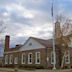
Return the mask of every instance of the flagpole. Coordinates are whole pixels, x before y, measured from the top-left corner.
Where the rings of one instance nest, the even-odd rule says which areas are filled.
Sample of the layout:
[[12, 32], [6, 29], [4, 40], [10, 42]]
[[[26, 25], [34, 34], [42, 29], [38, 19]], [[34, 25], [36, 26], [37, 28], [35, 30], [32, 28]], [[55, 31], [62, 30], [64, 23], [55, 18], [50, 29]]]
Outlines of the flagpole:
[[54, 58], [53, 69], [56, 69], [56, 58], [55, 45], [55, 25], [54, 21], [53, 8], [54, 0], [52, 0], [52, 6], [51, 10], [52, 14], [52, 18], [53, 30], [53, 53], [54, 57], [52, 58]]

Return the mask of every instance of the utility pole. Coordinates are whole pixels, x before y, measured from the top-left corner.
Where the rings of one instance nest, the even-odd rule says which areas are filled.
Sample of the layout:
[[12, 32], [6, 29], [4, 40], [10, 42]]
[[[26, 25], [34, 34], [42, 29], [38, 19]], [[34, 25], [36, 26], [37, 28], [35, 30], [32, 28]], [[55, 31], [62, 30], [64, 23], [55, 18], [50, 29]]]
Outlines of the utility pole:
[[53, 28], [53, 53], [54, 57], [52, 58], [54, 58], [53, 69], [56, 69], [56, 58], [55, 45], [55, 28], [54, 17], [53, 10], [54, 12], [53, 8], [54, 10], [54, 0], [52, 0], [52, 4], [51, 11], [52, 20]]

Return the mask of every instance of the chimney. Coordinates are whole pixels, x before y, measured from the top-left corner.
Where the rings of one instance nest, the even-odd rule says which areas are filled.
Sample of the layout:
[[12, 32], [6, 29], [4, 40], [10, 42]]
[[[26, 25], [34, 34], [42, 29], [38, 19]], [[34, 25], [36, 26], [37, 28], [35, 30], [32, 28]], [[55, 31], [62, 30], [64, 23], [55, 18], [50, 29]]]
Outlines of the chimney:
[[10, 38], [9, 34], [8, 36], [7, 34], [5, 37], [5, 51], [9, 50]]

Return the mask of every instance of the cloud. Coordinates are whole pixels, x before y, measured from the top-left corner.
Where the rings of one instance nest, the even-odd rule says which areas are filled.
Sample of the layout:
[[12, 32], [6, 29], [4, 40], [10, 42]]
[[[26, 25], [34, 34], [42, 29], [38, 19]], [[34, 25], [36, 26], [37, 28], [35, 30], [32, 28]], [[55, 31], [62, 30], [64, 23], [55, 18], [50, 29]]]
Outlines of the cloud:
[[[26, 0], [28, 1], [24, 0], [19, 1], [21, 0], [9, 0], [5, 1], [7, 0], [4, 0], [0, 1], [0, 18], [1, 16], [0, 20], [2, 20], [5, 25], [6, 23], [6, 30], [4, 34], [4, 37], [7, 33], [8, 34], [11, 36], [12, 43], [12, 47], [14, 43], [17, 44], [15, 43], [19, 43], [23, 40], [23, 36], [25, 39], [24, 39], [25, 41], [28, 37], [32, 36], [42, 38], [49, 39], [47, 38], [52, 38], [53, 26], [51, 22], [52, 21], [51, 16], [51, 0]], [[58, 14], [69, 15], [67, 16], [71, 17], [71, 12], [72, 12], [70, 8], [70, 12], [68, 9], [71, 7], [72, 7], [70, 3], [72, 1], [70, 0], [64, 0], [60, 1], [62, 0], [58, 0], [54, 2], [54, 17]], [[69, 4], [66, 3], [69, 2]]]
[[[10, 35], [11, 39], [10, 43], [10, 47], [15, 47], [16, 44], [23, 44], [28, 38], [29, 37], [31, 36], [41, 38], [47, 39], [52, 38], [53, 34], [53, 28], [51, 14], [51, 6], [52, 6], [51, 4], [52, 0], [0, 0], [0, 23], [4, 24], [4, 26], [6, 26], [5, 32], [3, 32], [0, 38], [4, 37], [3, 38], [3, 40], [6, 34]], [[70, 18], [72, 18], [72, 14], [71, 16], [72, 10], [72, 0], [55, 0], [54, 3], [54, 17], [55, 19], [56, 15], [61, 14]], [[1, 46], [0, 50], [1, 56], [3, 53], [3, 49]]]
[[47, 35], [46, 34], [48, 31], [48, 34], [52, 35], [52, 33], [51, 33], [53, 29], [52, 26], [52, 24], [48, 23], [47, 23], [43, 25], [35, 25], [31, 27], [27, 26], [24, 27], [26, 28], [22, 27], [24, 28], [21, 27], [20, 31], [17, 33], [16, 34], [17, 37], [23, 36], [22, 37], [24, 36], [27, 37], [25, 36], [29, 37], [30, 36], [43, 37], [43, 34]]
[[29, 10], [22, 6], [14, 3], [6, 6], [6, 10], [11, 13], [14, 13], [20, 16], [22, 16], [26, 18], [34, 18], [36, 12], [31, 10]]

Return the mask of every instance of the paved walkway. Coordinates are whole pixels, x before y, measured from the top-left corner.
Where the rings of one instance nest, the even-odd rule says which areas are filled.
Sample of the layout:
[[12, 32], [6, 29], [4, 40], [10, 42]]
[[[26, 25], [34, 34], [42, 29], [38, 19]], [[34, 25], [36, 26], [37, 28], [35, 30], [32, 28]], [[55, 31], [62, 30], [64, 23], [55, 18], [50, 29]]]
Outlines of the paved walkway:
[[[16, 72], [72, 72], [72, 69], [60, 70], [50, 70], [42, 69], [30, 70], [22, 70], [20, 69]], [[0, 68], [0, 72], [15, 72], [14, 69], [8, 68]]]

